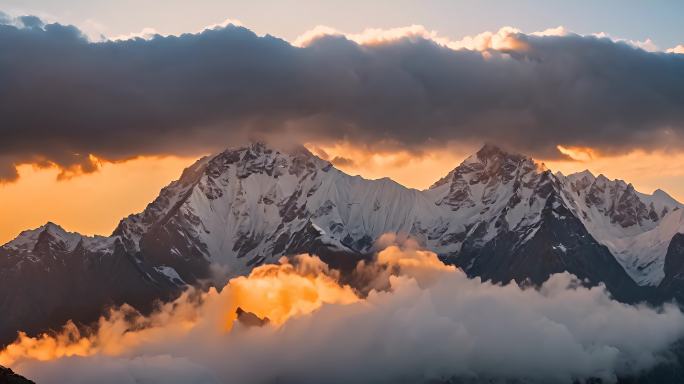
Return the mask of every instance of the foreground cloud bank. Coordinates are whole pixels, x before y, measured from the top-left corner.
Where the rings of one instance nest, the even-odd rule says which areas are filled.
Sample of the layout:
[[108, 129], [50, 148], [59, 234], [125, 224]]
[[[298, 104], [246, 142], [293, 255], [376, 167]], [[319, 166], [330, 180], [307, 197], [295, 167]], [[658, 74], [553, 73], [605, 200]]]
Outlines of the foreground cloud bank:
[[[539, 289], [522, 289], [515, 285], [499, 286], [470, 279], [454, 267], [441, 264], [434, 253], [417, 250], [411, 243], [400, 246], [393, 245], [380, 252], [375, 263], [358, 265], [357, 274], [373, 288], [366, 296], [338, 282], [340, 276], [315, 257], [301, 255], [288, 262], [256, 268], [250, 276], [233, 279], [221, 292], [191, 292], [146, 318], [125, 307], [115, 311], [94, 330], [82, 334], [71, 324], [57, 337], [29, 338], [24, 336], [0, 353], [0, 362], [41, 383], [223, 383], [299, 383], [400, 382], [413, 383], [454, 377], [532, 380], [567, 383], [587, 377], [599, 377], [611, 381], [618, 375], [633, 374], [663, 361], [668, 345], [684, 335], [684, 316], [674, 305], [656, 309], [613, 302], [602, 288], [583, 288], [570, 274], [555, 275]], [[247, 326], [235, 320], [237, 307], [271, 321], [263, 326]]]
[[228, 25], [193, 34], [90, 43], [76, 27], [44, 23], [36, 17], [12, 18], [0, 14], [0, 112], [4, 120], [0, 128], [0, 179], [16, 179], [16, 163], [56, 164], [71, 172], [97, 170], [97, 159], [118, 160], [138, 155], [203, 153], [224, 147], [226, 143], [253, 137], [327, 143], [344, 140], [373, 147], [391, 146], [420, 151], [448, 141], [502, 141], [525, 153], [547, 157], [559, 156], [556, 146], [588, 146], [603, 151], [624, 151], [636, 148], [651, 149], [666, 143], [675, 148], [681, 144], [684, 125], [684, 54], [649, 52], [606, 38], [553, 33], [523, 34], [511, 28], [456, 44], [412, 27], [347, 38], [317, 30], [299, 47], [271, 36], [259, 37], [246, 28]]

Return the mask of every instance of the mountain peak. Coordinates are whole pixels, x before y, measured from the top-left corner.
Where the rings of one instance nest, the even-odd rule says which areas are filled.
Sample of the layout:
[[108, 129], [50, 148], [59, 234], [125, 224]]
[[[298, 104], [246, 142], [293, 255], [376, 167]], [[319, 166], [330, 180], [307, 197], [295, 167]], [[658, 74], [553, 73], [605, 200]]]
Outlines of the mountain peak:
[[222, 152], [210, 157], [207, 161], [210, 164], [218, 162], [223, 164], [227, 161], [230, 163], [237, 163], [252, 168], [257, 164], [262, 166], [270, 163], [278, 159], [281, 161], [287, 158], [291, 161], [302, 163], [314, 163], [320, 167], [326, 166], [328, 162], [311, 153], [305, 146], [299, 144], [295, 145], [290, 145], [286, 144], [280, 145], [272, 145], [262, 141], [253, 141], [244, 145], [231, 147], [227, 148]]
[[214, 155], [214, 157], [227, 154], [238, 154], [249, 153], [253, 155], [268, 153], [274, 151], [265, 143], [261, 141], [251, 141], [241, 145], [232, 145], [227, 147], [219, 153]]
[[258, 141], [251, 141], [244, 145], [240, 146], [227, 148], [224, 152], [249, 152], [253, 154], [264, 154], [281, 153], [296, 157], [300, 156], [305, 157], [317, 157], [307, 149], [304, 145], [298, 144], [272, 144], [262, 141], [256, 140]]
[[484, 160], [494, 158], [510, 158], [523, 159], [528, 157], [515, 152], [508, 151], [497, 145], [490, 143], [485, 143], [481, 149], [476, 153], [477, 159]]
[[59, 225], [51, 221], [48, 221], [47, 223], [40, 227], [45, 231], [48, 231], [54, 233], [62, 234], [66, 234], [68, 232], [65, 230]]
[[50, 246], [59, 244], [63, 249], [68, 250], [74, 249], [80, 240], [84, 237], [77, 233], [72, 233], [67, 231], [57, 224], [49, 221], [47, 223], [34, 229], [23, 231], [14, 239], [2, 246], [8, 249], [31, 251], [35, 249], [38, 244], [45, 244], [45, 246]]
[[596, 177], [590, 170], [586, 169], [584, 170], [579, 172], [573, 173], [568, 176], [569, 179], [574, 180], [585, 180], [592, 181], [597, 178]]
[[516, 168], [523, 165], [533, 166], [536, 168], [534, 161], [531, 157], [523, 155], [518, 153], [507, 151], [498, 146], [487, 143], [473, 156], [472, 156], [464, 162], [469, 164], [478, 163], [482, 164], [489, 175], [498, 174], [502, 172], [510, 174]]
[[82, 236], [76, 233], [72, 233], [67, 231], [59, 225], [49, 221], [37, 230], [40, 232], [37, 238], [34, 247], [41, 242], [50, 243], [56, 242], [61, 244], [66, 250], [71, 250], [82, 240]]
[[683, 205], [673, 197], [663, 190], [661, 189], [656, 189], [652, 194], [653, 198], [654, 198], [663, 203], [666, 204], [678, 206], [679, 206]]
[[[475, 182], [480, 181], [494, 177], [507, 181], [511, 179], [519, 167], [524, 167], [526, 171], [539, 169], [532, 158], [524, 155], [507, 151], [496, 145], [490, 143], [486, 143], [475, 154], [471, 155], [444, 177], [433, 184], [429, 189], [433, 189], [443, 185], [448, 184], [460, 179], [469, 174], [477, 174], [473, 180]], [[469, 182], [472, 177], [468, 176]]]

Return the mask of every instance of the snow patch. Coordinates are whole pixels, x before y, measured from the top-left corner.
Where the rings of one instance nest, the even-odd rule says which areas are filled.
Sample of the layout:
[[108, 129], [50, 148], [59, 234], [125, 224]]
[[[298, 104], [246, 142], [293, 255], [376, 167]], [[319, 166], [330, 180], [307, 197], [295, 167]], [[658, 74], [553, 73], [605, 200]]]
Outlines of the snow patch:
[[187, 284], [180, 276], [175, 269], [169, 266], [162, 265], [160, 266], [155, 266], [154, 269], [161, 274], [165, 276], [172, 282], [177, 285], [182, 286]]

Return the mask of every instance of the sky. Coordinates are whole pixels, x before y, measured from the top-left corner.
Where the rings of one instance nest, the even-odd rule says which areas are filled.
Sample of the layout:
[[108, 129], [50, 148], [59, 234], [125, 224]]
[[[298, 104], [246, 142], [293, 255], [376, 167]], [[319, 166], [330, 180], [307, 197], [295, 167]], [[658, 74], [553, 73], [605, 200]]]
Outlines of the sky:
[[684, 22], [684, 3], [677, 1], [561, 1], [377, 1], [259, 1], [241, 2], [219, 1], [96, 1], [0, 0], [0, 79], [6, 86], [0, 92], [0, 135], [0, 244], [22, 231], [52, 221], [85, 234], [109, 234], [123, 216], [142, 210], [162, 188], [199, 157], [254, 138], [277, 142], [297, 141], [345, 171], [371, 178], [390, 177], [407, 186], [423, 189], [443, 176], [487, 141], [527, 154], [566, 174], [586, 169], [633, 183], [638, 190], [649, 193], [659, 187], [684, 201], [684, 107]]
[[421, 24], [454, 38], [475, 34], [509, 25], [528, 31], [536, 31], [561, 25], [582, 34], [604, 32], [613, 36], [643, 41], [649, 38], [664, 49], [683, 43], [684, 27], [681, 22], [681, 16], [684, 12], [684, 3], [677, 0], [638, 1], [634, 0], [603, 0], [552, 1], [534, 0], [510, 1], [407, 0], [385, 1], [340, 0], [324, 1], [301, 0], [265, 1], [261, 0], [249, 1], [201, 0], [190, 2], [182, 0], [112, 1], [90, 0], [0, 0], [0, 9], [9, 14], [32, 14], [47, 19], [77, 25], [93, 37], [102, 34], [109, 36], [124, 35], [152, 28], [160, 32], [177, 34], [199, 30], [206, 26], [222, 22], [226, 19], [238, 20], [259, 34], [267, 33], [292, 41], [302, 33], [319, 25], [325, 25], [349, 32], [357, 32], [366, 28], [390, 28], [415, 24]]

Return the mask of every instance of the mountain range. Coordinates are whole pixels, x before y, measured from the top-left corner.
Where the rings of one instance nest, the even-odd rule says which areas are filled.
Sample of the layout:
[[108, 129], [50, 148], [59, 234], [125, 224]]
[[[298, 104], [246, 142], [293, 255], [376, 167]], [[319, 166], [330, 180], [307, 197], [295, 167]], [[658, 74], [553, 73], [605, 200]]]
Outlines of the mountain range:
[[437, 253], [444, 262], [457, 265], [470, 276], [501, 283], [541, 284], [553, 273], [568, 271], [592, 286], [603, 282], [614, 298], [626, 302], [659, 302], [674, 299], [684, 302], [684, 206], [660, 189], [651, 194], [640, 193], [630, 184], [585, 171], [567, 176], [550, 170], [528, 157], [487, 144], [426, 190], [409, 189], [387, 178], [372, 180], [346, 174], [304, 148], [278, 150], [259, 142], [203, 158], [183, 171], [180, 179], [167, 185], [143, 212], [124, 217], [110, 236], [86, 236], [68, 232], [53, 222], [24, 232], [0, 248], [0, 334], [0, 345], [12, 341], [19, 329], [32, 334], [60, 326], [70, 319], [85, 324], [96, 320], [105, 307], [126, 302], [143, 311], [150, 310], [154, 301], [174, 299], [188, 284], [205, 287], [215, 281], [249, 273], [257, 265], [276, 262], [281, 256], [312, 252], [342, 271], [350, 271], [359, 260], [373, 257], [378, 237], [387, 233], [416, 239], [422, 246]]

